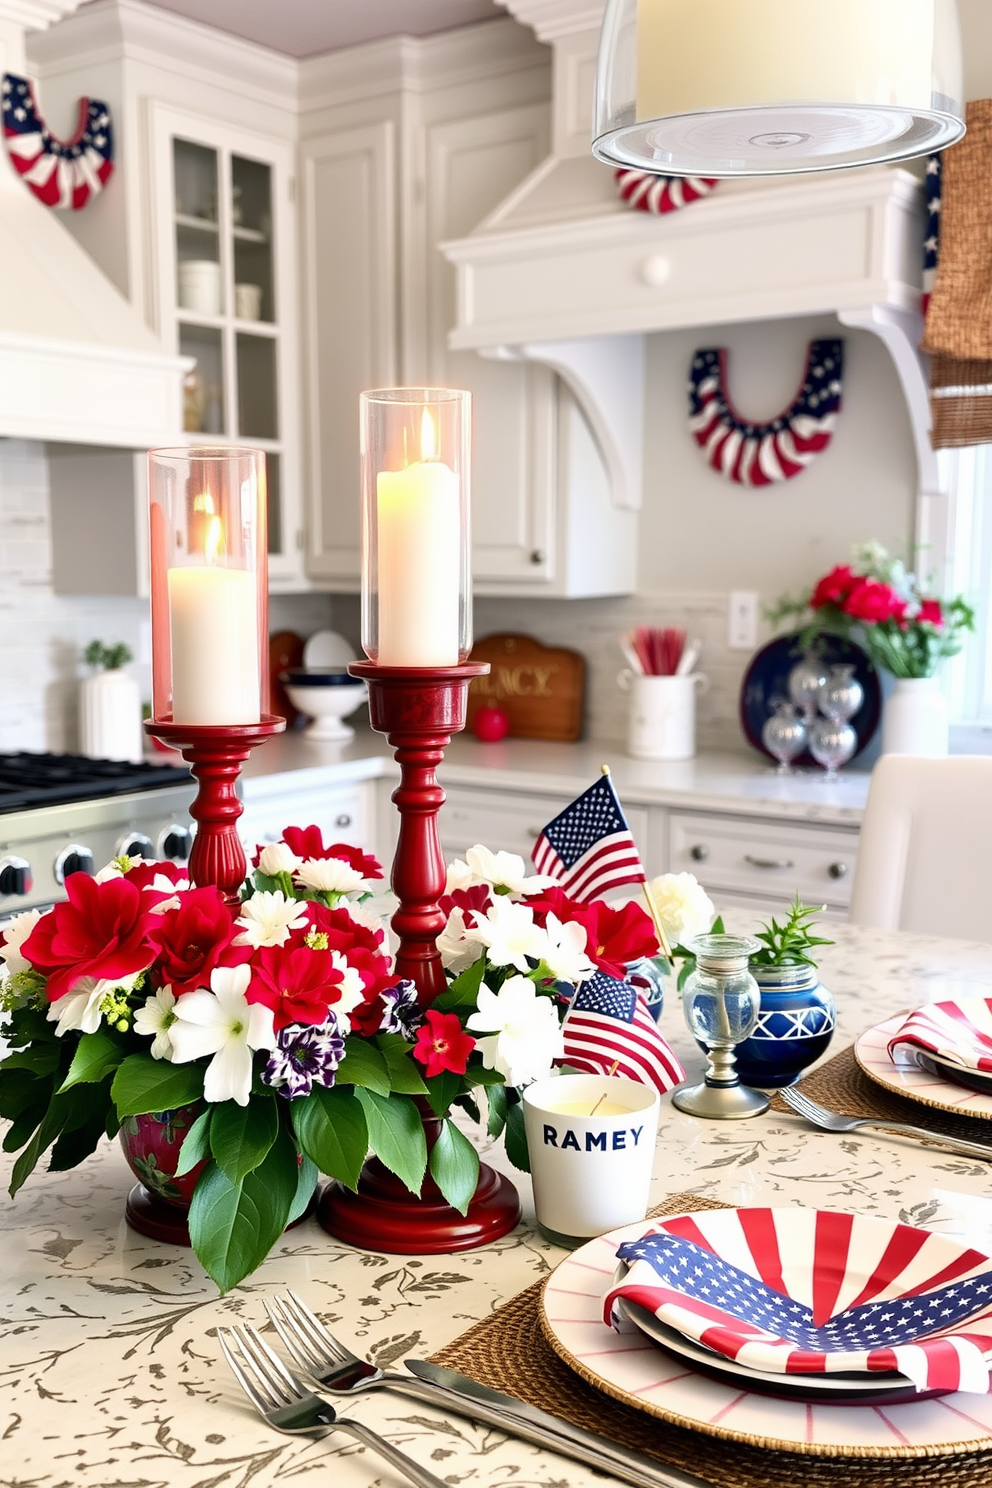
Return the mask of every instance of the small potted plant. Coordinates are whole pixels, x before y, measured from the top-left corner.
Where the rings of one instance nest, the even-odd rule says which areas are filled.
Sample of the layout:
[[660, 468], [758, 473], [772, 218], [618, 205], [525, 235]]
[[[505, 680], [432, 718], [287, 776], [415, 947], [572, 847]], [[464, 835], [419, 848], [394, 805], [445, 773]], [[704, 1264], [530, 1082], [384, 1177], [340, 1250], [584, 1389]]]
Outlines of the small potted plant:
[[744, 1083], [769, 1089], [790, 1084], [827, 1049], [835, 1029], [835, 1007], [832, 995], [820, 982], [815, 956], [816, 949], [833, 943], [813, 933], [815, 916], [823, 911], [803, 905], [798, 894], [781, 923], [773, 917], [755, 933], [763, 948], [751, 957], [750, 968], [761, 990], [759, 1018], [753, 1033], [736, 1049], [737, 1067]]
[[143, 756], [144, 738], [141, 725], [141, 700], [138, 682], [123, 669], [132, 659], [132, 651], [123, 643], [109, 645], [95, 639], [86, 648], [83, 659], [93, 672], [81, 682], [79, 707], [81, 753], [91, 758], [140, 762]]

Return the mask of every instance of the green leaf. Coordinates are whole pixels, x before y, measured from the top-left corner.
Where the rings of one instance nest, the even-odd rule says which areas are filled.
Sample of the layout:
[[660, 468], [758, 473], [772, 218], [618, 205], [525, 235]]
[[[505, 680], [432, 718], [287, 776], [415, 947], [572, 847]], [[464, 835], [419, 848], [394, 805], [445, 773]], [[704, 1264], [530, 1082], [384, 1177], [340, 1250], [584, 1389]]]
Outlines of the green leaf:
[[489, 1113], [487, 1127], [488, 1135], [497, 1139], [503, 1131], [506, 1124], [507, 1112], [507, 1100], [505, 1084], [489, 1086], [487, 1090], [488, 1109]]
[[48, 1170], [53, 1172], [66, 1171], [76, 1166], [93, 1153], [104, 1135], [106, 1109], [109, 1098], [109, 1079], [102, 1092], [102, 1099], [97, 1099], [91, 1089], [78, 1092], [86, 1098], [71, 1114], [52, 1149]]
[[43, 1154], [62, 1132], [71, 1115], [71, 1105], [69, 1097], [54, 1095], [37, 1129], [13, 1165], [9, 1189], [10, 1196], [14, 1197], [33, 1170]]
[[451, 1120], [446, 1119], [442, 1124], [438, 1139], [431, 1152], [429, 1164], [431, 1175], [449, 1204], [464, 1215], [476, 1190], [480, 1166], [478, 1153], [472, 1144]]
[[30, 1108], [43, 1101], [46, 1108], [52, 1093], [52, 1080], [43, 1074], [39, 1075], [25, 1068], [8, 1069], [6, 1063], [0, 1070], [0, 1118], [15, 1119]]
[[413, 1101], [408, 1097], [398, 1095], [385, 1099], [369, 1090], [359, 1089], [355, 1092], [365, 1111], [370, 1146], [386, 1167], [398, 1177], [412, 1193], [419, 1196], [427, 1164], [426, 1140], [420, 1115]]
[[295, 1144], [287, 1132], [281, 1131], [262, 1163], [236, 1184], [215, 1161], [210, 1163], [198, 1180], [189, 1213], [190, 1238], [196, 1256], [222, 1292], [226, 1292], [257, 1268], [282, 1234], [297, 1194], [299, 1173]]
[[128, 1056], [118, 1069], [110, 1091], [120, 1119], [129, 1116], [176, 1109], [201, 1098], [203, 1090], [203, 1070], [192, 1064], [179, 1065], [153, 1059], [150, 1055], [139, 1053]]
[[376, 1041], [384, 1057], [392, 1091], [397, 1093], [416, 1096], [427, 1095], [427, 1087], [411, 1056], [411, 1044], [400, 1034], [381, 1034]]
[[38, 1076], [49, 1074], [57, 1067], [60, 1061], [60, 1048], [48, 1043], [29, 1047], [6, 1054], [3, 1058], [2, 1071], [6, 1072], [15, 1069], [27, 1070]]
[[479, 959], [461, 973], [432, 1003], [431, 1007], [442, 1012], [465, 1008], [475, 1009], [485, 969], [485, 957], [480, 955]]
[[319, 1175], [316, 1165], [304, 1154], [300, 1154], [296, 1194], [294, 1198], [286, 1221], [287, 1225], [292, 1224], [302, 1216], [312, 1198]]
[[369, 1147], [368, 1125], [363, 1104], [352, 1090], [336, 1086], [330, 1089], [315, 1086], [309, 1097], [293, 1100], [290, 1104], [291, 1117], [299, 1146], [320, 1171], [355, 1190]]
[[210, 1144], [209, 1133], [214, 1107], [208, 1104], [205, 1109], [196, 1119], [187, 1132], [179, 1152], [175, 1176], [180, 1177], [189, 1173], [199, 1163], [210, 1156]]
[[67, 1075], [60, 1088], [64, 1092], [76, 1084], [98, 1082], [120, 1065], [124, 1057], [124, 1051], [120, 1044], [101, 1028], [94, 1033], [82, 1035], [79, 1040]]
[[508, 1105], [505, 1133], [505, 1148], [509, 1161], [522, 1172], [530, 1172], [529, 1155], [524, 1124], [522, 1103], [516, 1102]]
[[211, 1153], [233, 1184], [239, 1184], [249, 1172], [258, 1168], [275, 1142], [279, 1129], [279, 1115], [276, 1102], [279, 1097], [271, 1093], [267, 1095], [252, 1095], [249, 1104], [243, 1107], [231, 1100], [218, 1103], [214, 1106], [210, 1130]]
[[375, 1047], [358, 1036], [350, 1036], [345, 1043], [345, 1055], [338, 1067], [336, 1074], [336, 1084], [360, 1086], [367, 1088], [382, 1096], [388, 1096], [390, 1092], [390, 1079], [385, 1059]]
[[461, 1089], [462, 1077], [450, 1071], [444, 1071], [426, 1081], [427, 1098], [435, 1115], [444, 1116], [451, 1104]]
[[477, 1125], [481, 1122], [482, 1118], [480, 1109], [475, 1099], [467, 1093], [463, 1093], [455, 1097], [453, 1105], [465, 1111]]
[[475, 1060], [474, 1055], [465, 1072], [465, 1080], [471, 1084], [487, 1087], [505, 1084], [505, 1076], [497, 1069], [484, 1067], [480, 1060]]

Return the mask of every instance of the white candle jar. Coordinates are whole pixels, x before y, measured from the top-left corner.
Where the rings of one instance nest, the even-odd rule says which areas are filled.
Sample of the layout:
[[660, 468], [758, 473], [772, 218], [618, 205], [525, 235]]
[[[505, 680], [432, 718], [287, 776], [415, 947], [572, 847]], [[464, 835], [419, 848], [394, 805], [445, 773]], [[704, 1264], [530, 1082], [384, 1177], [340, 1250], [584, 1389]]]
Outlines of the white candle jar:
[[237, 446], [154, 450], [149, 453], [151, 590], [153, 670], [153, 718], [199, 728], [257, 724], [266, 710], [268, 694], [266, 504], [265, 453]]
[[367, 391], [361, 395], [361, 457], [363, 500], [362, 644], [369, 659], [382, 667], [443, 669], [466, 661], [472, 646], [469, 547], [470, 394], [464, 391], [428, 388], [402, 388]]

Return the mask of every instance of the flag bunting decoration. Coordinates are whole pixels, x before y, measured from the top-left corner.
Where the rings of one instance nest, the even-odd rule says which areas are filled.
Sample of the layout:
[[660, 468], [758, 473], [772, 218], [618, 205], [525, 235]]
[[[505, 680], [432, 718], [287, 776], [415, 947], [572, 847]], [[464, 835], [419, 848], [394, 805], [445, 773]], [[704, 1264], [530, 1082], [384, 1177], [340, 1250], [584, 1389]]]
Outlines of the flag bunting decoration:
[[538, 872], [549, 876], [559, 883], [564, 892], [583, 905], [611, 889], [629, 883], [646, 883], [645, 871], [609, 775], [604, 773], [595, 783], [572, 802], [544, 828], [530, 855]]
[[577, 988], [566, 1013], [562, 1026], [565, 1062], [577, 1069], [596, 1074], [616, 1073], [655, 1087], [662, 1094], [683, 1082], [685, 1073], [677, 1057], [661, 1034], [642, 997], [631, 983], [598, 972]]
[[719, 183], [716, 179], [710, 178], [672, 176], [634, 169], [621, 168], [614, 172], [620, 198], [631, 208], [660, 215], [677, 211], [706, 195]]
[[724, 348], [700, 349], [693, 357], [689, 379], [690, 429], [711, 467], [726, 478], [744, 486], [764, 486], [789, 480], [802, 472], [830, 443], [842, 402], [843, 342], [839, 339], [823, 339], [810, 342], [803, 384], [793, 404], [771, 421], [760, 423], [745, 420], [733, 407], [727, 391], [727, 354]]
[[926, 235], [924, 246], [922, 313], [926, 316], [937, 273], [940, 237], [942, 173], [942, 153], [928, 155], [925, 178], [927, 214]]
[[46, 206], [79, 210], [101, 191], [113, 172], [113, 130], [109, 108], [102, 101], [86, 98], [80, 99], [79, 128], [71, 141], [64, 142], [55, 138], [40, 117], [30, 80], [10, 73], [3, 75], [2, 88], [3, 129], [8, 153], [14, 167], [34, 193]]
[[976, 998], [929, 1003], [911, 1013], [887, 1045], [888, 1053], [894, 1063], [917, 1063], [917, 1051], [931, 1054], [962, 1069], [992, 1074], [992, 998]]
[[[950, 1265], [944, 1238], [903, 1224], [880, 1225], [887, 1242], [872, 1269], [857, 1252], [860, 1216], [782, 1208], [739, 1210], [740, 1232], [723, 1236], [733, 1261], [718, 1253], [688, 1215], [662, 1225], [660, 1231], [622, 1246], [617, 1254], [631, 1269], [604, 1299], [604, 1317], [610, 1323], [618, 1297], [639, 1304], [672, 1328], [744, 1367], [781, 1374], [818, 1374], [839, 1372], [904, 1374], [920, 1390], [988, 1392], [990, 1383], [986, 1354], [992, 1347], [992, 1264], [983, 1253], [955, 1245]], [[878, 1228], [867, 1244], [878, 1246]], [[928, 1243], [938, 1241], [929, 1259]], [[812, 1237], [807, 1221], [816, 1219]]]

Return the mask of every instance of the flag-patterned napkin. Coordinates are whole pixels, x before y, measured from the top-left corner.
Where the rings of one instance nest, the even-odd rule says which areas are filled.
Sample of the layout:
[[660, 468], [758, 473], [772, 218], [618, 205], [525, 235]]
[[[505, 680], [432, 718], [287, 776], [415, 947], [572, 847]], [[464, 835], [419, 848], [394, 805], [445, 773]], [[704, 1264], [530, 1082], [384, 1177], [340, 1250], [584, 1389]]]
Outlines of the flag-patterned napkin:
[[793, 1208], [752, 1208], [687, 1216], [657, 1224], [644, 1238], [622, 1245], [617, 1254], [630, 1271], [604, 1298], [604, 1319], [611, 1323], [619, 1297], [641, 1305], [673, 1329], [747, 1368], [779, 1374], [900, 1373], [920, 1389], [988, 1393], [992, 1358], [992, 1259], [926, 1230], [870, 1217]]
[[931, 1053], [942, 1060], [966, 1070], [992, 1074], [992, 998], [975, 998], [950, 999], [925, 1005], [909, 1015], [887, 1046], [890, 1058], [897, 1064], [916, 1064], [919, 1050]]

